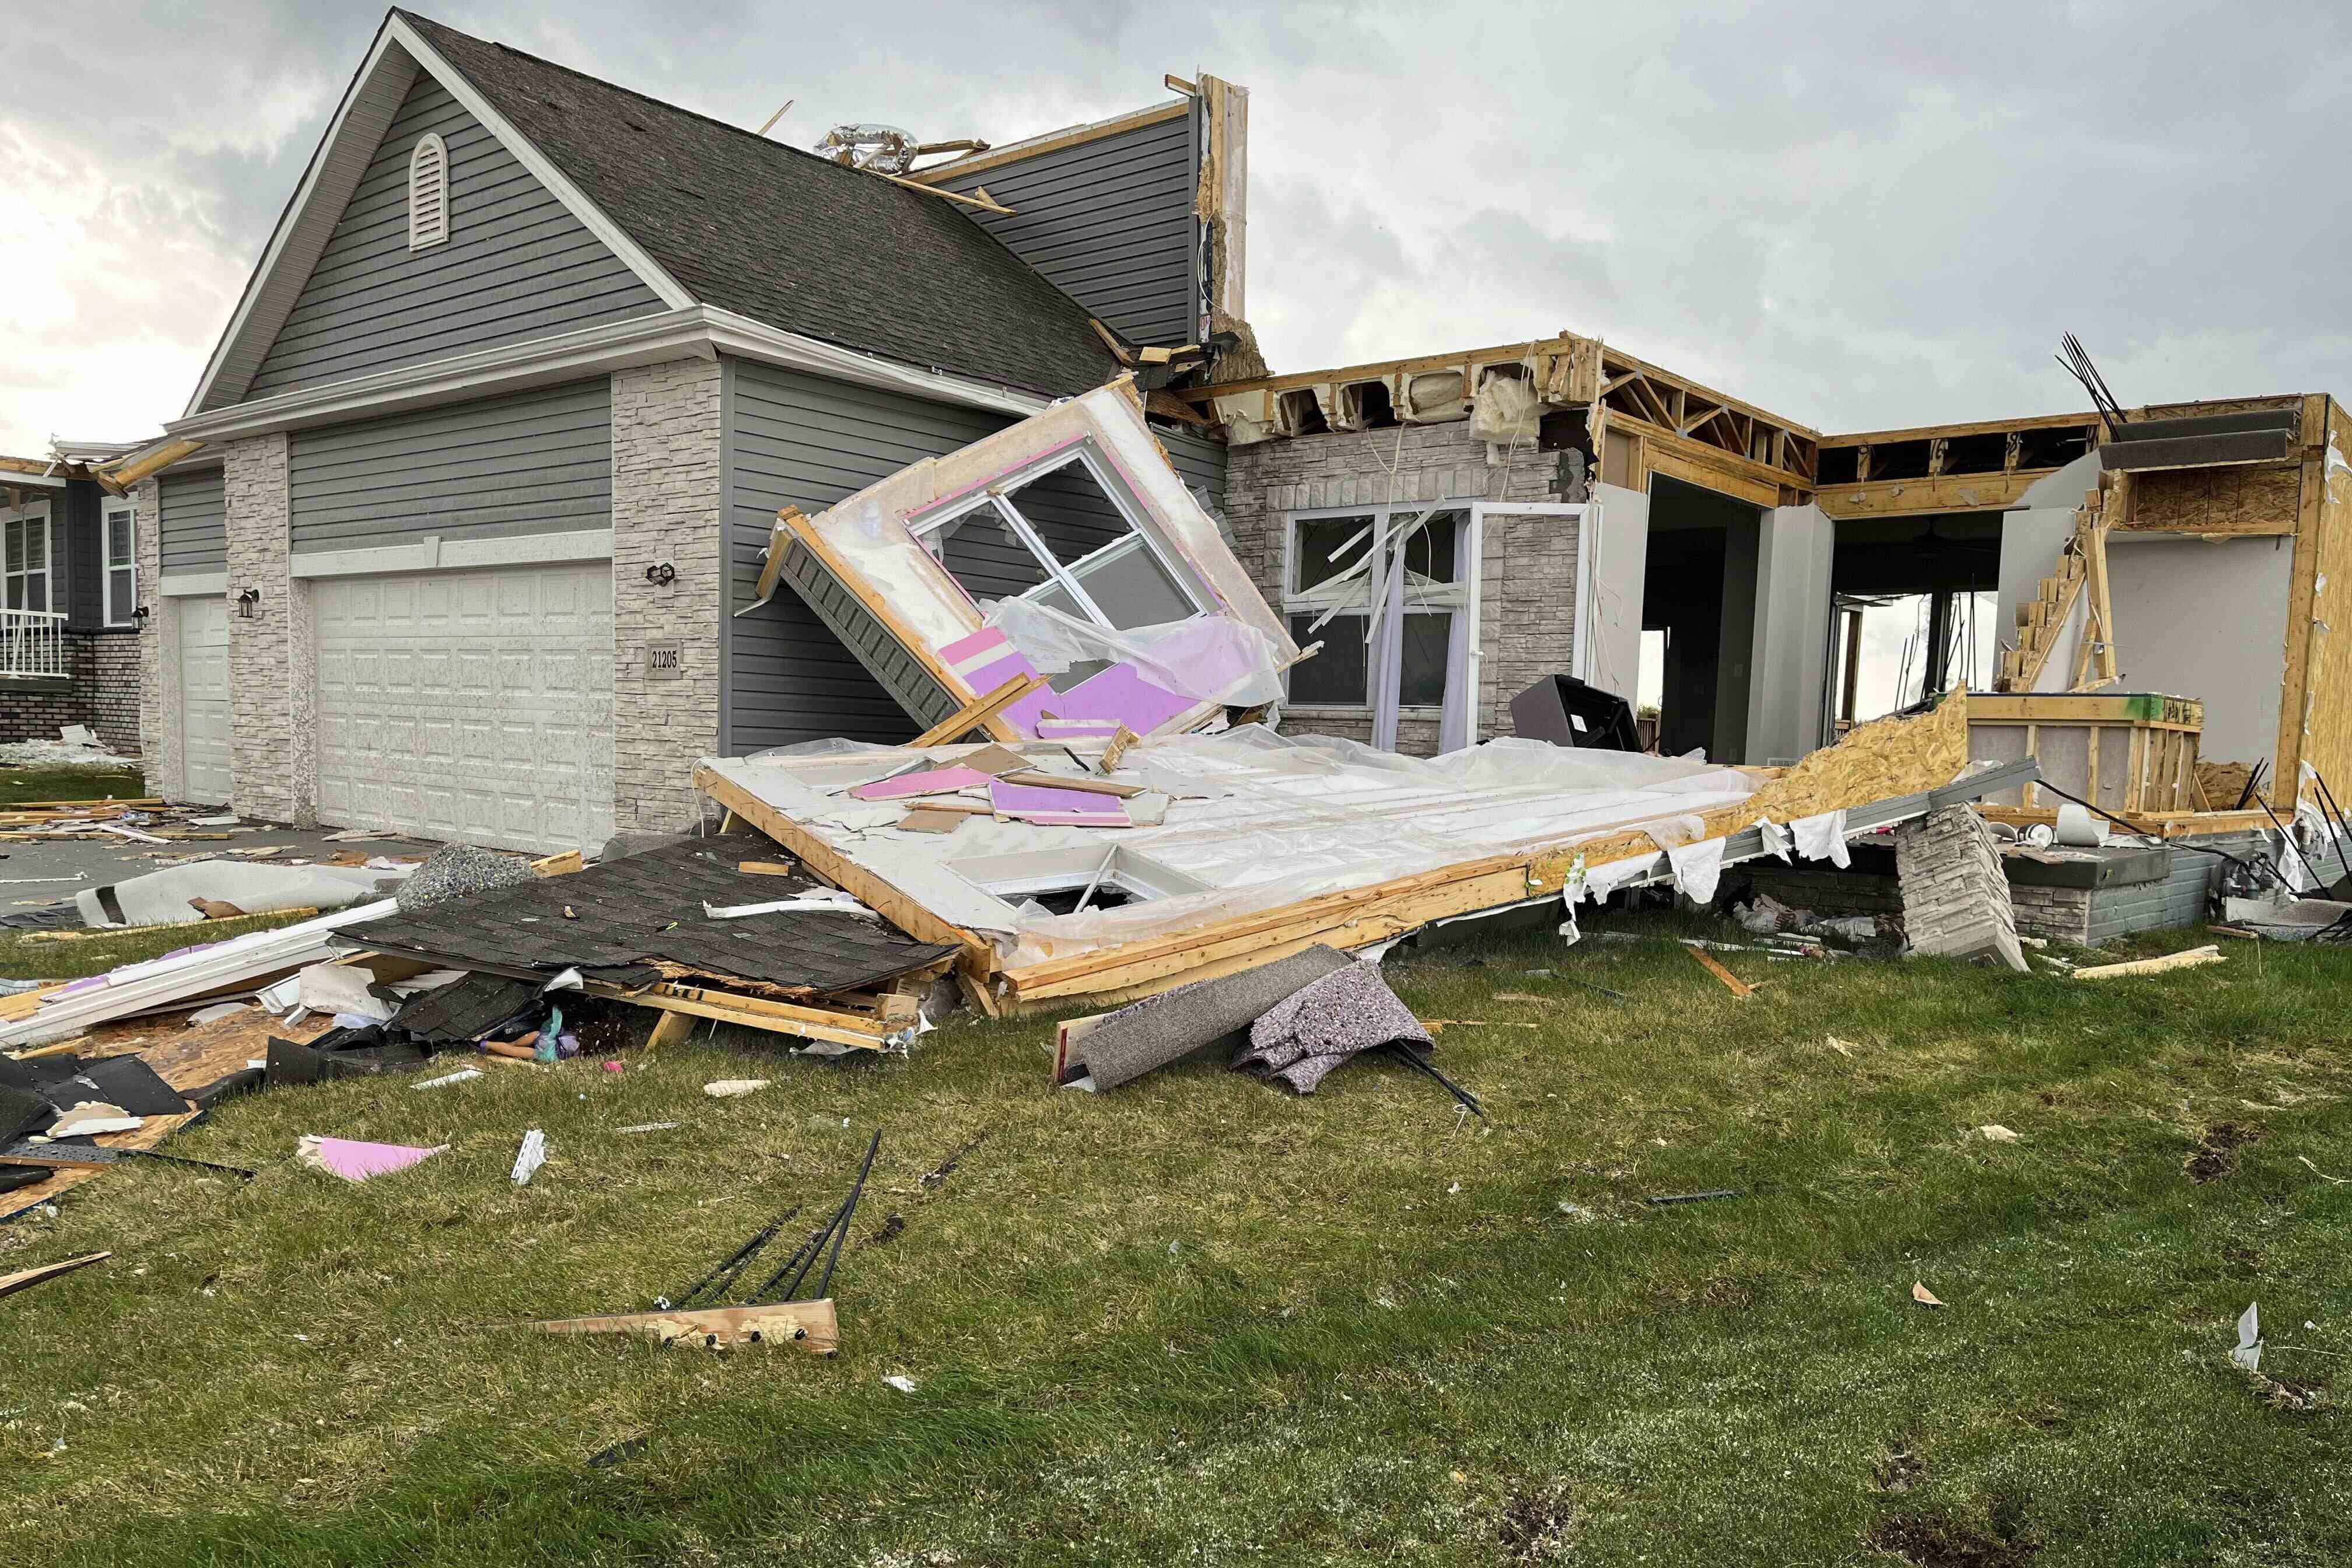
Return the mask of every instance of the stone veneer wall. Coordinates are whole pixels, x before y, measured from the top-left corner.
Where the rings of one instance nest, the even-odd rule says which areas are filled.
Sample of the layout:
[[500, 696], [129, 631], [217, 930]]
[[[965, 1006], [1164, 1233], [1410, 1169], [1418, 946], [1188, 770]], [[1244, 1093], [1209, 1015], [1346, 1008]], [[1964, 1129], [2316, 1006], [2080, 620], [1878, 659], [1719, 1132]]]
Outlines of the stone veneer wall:
[[[1231, 450], [1223, 504], [1239, 554], [1270, 604], [1280, 609], [1286, 556], [1286, 512], [1333, 507], [1473, 500], [1555, 502], [1563, 499], [1563, 454], [1526, 450], [1497, 465], [1464, 422], [1278, 438]], [[1511, 734], [1508, 700], [1540, 675], [1571, 669], [1577, 536], [1574, 519], [1547, 517], [1492, 520], [1483, 545], [1479, 737]], [[1370, 742], [1373, 723], [1370, 708], [1286, 708], [1285, 729]], [[1398, 750], [1411, 754], [1433, 755], [1439, 743], [1440, 716], [1434, 709], [1405, 709], [1399, 717]]]
[[307, 587], [301, 606], [295, 604], [291, 574], [288, 437], [276, 433], [232, 440], [225, 445], [226, 564], [230, 599], [250, 587], [261, 592], [249, 617], [233, 608], [229, 619], [231, 806], [242, 816], [308, 825], [312, 819], [316, 773], [306, 789], [299, 764], [311, 755], [298, 710], [312, 699], [310, 662]]
[[[689, 825], [703, 809], [690, 782], [693, 764], [718, 751], [721, 678], [719, 654], [725, 599], [722, 373], [717, 360], [688, 359], [616, 372], [612, 380], [614, 674], [614, 820], [620, 829], [673, 830]], [[647, 679], [646, 647], [657, 638], [680, 644], [682, 669], [677, 679]], [[647, 569], [666, 563], [675, 568], [675, 580], [665, 585], [647, 581]]]

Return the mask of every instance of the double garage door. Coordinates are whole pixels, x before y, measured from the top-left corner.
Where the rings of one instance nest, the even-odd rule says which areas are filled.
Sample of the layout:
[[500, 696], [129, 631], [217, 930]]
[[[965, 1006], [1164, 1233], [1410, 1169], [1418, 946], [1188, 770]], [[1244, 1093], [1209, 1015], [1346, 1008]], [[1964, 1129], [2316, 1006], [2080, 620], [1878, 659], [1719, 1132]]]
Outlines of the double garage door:
[[315, 580], [318, 816], [323, 822], [500, 847], [544, 851], [600, 846], [613, 833], [613, 632], [611, 566], [598, 562]]

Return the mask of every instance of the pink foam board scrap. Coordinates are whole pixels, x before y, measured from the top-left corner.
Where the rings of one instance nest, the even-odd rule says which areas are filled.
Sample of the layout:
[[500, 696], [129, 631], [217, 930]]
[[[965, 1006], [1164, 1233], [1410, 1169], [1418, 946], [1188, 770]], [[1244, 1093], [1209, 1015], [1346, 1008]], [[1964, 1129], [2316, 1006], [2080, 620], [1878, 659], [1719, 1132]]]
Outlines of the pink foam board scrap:
[[1123, 723], [1139, 735], [1146, 735], [1163, 723], [1200, 705], [1199, 700], [1168, 689], [1144, 679], [1133, 665], [1124, 662], [1107, 668], [1068, 690], [1055, 695], [1050, 706], [1057, 718], [1064, 720], [1097, 720]]
[[297, 1158], [302, 1163], [352, 1183], [405, 1169], [446, 1150], [447, 1144], [427, 1147], [396, 1145], [304, 1134], [298, 1144]]
[[991, 785], [991, 801], [999, 814], [1042, 825], [1091, 826], [1125, 826], [1132, 825], [1121, 798], [1091, 792], [1009, 784], [999, 780]]
[[[1039, 675], [1034, 666], [1015, 647], [1001, 627], [985, 627], [939, 649], [941, 660], [975, 697], [992, 692], [1013, 679]], [[1035, 737], [1034, 722], [1055, 694], [1046, 689], [1041, 689], [1000, 710], [1000, 716], [1027, 736]]]
[[896, 775], [856, 786], [848, 792], [858, 799], [870, 801], [896, 799], [950, 793], [991, 783], [991, 775], [968, 767], [950, 766]]

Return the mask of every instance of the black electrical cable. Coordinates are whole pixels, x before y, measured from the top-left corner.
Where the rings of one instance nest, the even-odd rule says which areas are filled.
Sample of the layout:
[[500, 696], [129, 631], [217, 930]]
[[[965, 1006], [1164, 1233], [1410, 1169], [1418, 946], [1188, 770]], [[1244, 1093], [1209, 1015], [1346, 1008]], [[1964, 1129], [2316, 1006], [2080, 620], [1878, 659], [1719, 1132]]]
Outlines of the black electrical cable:
[[816, 1300], [825, 1299], [832, 1276], [847, 1233], [853, 1221], [856, 1209], [878, 1149], [880, 1134], [878, 1127], [871, 1140], [862, 1167], [846, 1202], [843, 1215], [835, 1233], [833, 1249], [817, 1286]]
[[1451, 1079], [1407, 1045], [1391, 1041], [1385, 1047], [1392, 1056], [1433, 1079], [1447, 1089], [1463, 1106], [1486, 1120], [1486, 1113], [1476, 1097]]
[[667, 1305], [657, 1305], [656, 1310], [685, 1309], [707, 1290], [720, 1296], [756, 1255], [800, 1210], [800, 1205], [794, 1205], [782, 1212], [740, 1247], [736, 1251], [675, 1299], [663, 1299]]
[[[2075, 796], [2041, 779], [2036, 779], [2035, 786], [2091, 811], [2138, 837], [2155, 837], [2129, 821], [2091, 803]], [[2252, 872], [2259, 873], [2265, 868], [2215, 847], [2178, 840], [2158, 839], [2158, 843], [2217, 856]]]

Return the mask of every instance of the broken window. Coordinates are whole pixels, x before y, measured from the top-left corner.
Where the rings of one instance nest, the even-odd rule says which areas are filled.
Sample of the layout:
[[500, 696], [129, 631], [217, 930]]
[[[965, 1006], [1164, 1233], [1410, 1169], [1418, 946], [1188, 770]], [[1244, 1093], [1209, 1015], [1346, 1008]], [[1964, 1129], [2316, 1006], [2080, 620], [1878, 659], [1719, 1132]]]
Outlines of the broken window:
[[1079, 908], [1104, 909], [1204, 890], [1206, 884], [1125, 847], [1114, 847], [1108, 854], [1088, 846], [1066, 848], [971, 858], [949, 862], [950, 868], [974, 886], [1014, 906], [1034, 901], [1055, 915], [1076, 912]]
[[1408, 505], [1293, 515], [1283, 603], [1287, 630], [1299, 645], [1320, 640], [1323, 651], [1290, 671], [1290, 700], [1307, 706], [1442, 708], [1467, 648], [1466, 505], [1448, 504]]
[[983, 495], [913, 525], [916, 536], [974, 601], [1024, 597], [1110, 629], [1123, 630], [1184, 620], [1202, 610], [1200, 597], [1183, 574], [1130, 515], [1130, 506], [1103, 479], [1096, 457], [1083, 447], [990, 488]]

